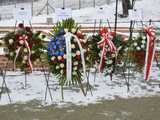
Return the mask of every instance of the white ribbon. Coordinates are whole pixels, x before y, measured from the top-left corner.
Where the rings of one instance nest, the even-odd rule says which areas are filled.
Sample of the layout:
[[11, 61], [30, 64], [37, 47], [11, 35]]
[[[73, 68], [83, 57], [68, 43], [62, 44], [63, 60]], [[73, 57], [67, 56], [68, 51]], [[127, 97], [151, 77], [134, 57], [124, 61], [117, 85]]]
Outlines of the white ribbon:
[[71, 83], [72, 81], [72, 57], [71, 52], [72, 54], [71, 49], [71, 36], [72, 38], [71, 32], [70, 34], [69, 32], [65, 34], [66, 46], [66, 53], [67, 67], [66, 66], [67, 72], [66, 71], [67, 75], [67, 83]]
[[16, 61], [20, 51], [21, 47], [19, 47], [16, 52], [16, 55], [14, 59], [14, 71], [16, 68]]
[[78, 38], [78, 37], [73, 34], [69, 32], [68, 31], [65, 35], [66, 43], [66, 48], [67, 58], [66, 56], [67, 62], [67, 69], [66, 67], [67, 71], [67, 82], [69, 82], [69, 84], [72, 80], [72, 57], [71, 52], [72, 54], [71, 47], [71, 39], [73, 36], [78, 44], [78, 46], [80, 50], [81, 57], [83, 70], [84, 76], [86, 79], [86, 69], [84, 56], [84, 52], [81, 44]]

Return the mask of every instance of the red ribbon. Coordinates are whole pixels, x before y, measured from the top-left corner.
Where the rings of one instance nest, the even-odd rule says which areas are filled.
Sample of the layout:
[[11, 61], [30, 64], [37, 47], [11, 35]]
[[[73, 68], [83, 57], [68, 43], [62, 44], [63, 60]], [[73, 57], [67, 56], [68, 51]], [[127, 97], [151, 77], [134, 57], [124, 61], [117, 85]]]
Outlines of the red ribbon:
[[25, 35], [19, 36], [19, 42], [21, 40], [25, 41], [28, 40], [28, 36], [24, 34]]
[[100, 34], [103, 38], [102, 41], [101, 41], [98, 43], [101, 49], [102, 49], [102, 53], [101, 57], [100, 64], [99, 68], [100, 72], [104, 72], [103, 71], [105, 65], [106, 51], [106, 46], [109, 46], [110, 50], [110, 54], [111, 58], [112, 56], [111, 57], [112, 53], [116, 53], [117, 49], [113, 42], [112, 43], [112, 39], [115, 35], [115, 33], [113, 32], [109, 32], [107, 28], [104, 28], [100, 30]]
[[155, 52], [155, 28], [154, 27], [150, 25], [151, 26], [146, 26], [144, 29], [145, 34], [146, 32], [147, 38], [147, 45], [146, 56], [145, 71], [145, 80], [148, 81], [150, 76], [150, 73], [151, 69], [154, 56]]

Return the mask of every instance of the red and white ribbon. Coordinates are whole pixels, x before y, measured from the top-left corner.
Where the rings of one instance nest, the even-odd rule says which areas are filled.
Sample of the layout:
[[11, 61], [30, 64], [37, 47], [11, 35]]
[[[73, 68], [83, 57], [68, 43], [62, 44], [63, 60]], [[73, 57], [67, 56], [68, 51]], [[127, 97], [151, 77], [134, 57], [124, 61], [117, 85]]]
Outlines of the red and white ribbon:
[[109, 32], [106, 28], [104, 28], [100, 31], [100, 35], [103, 37], [102, 41], [98, 42], [98, 46], [99, 44], [102, 49], [102, 52], [100, 62], [99, 68], [100, 72], [103, 72], [104, 67], [105, 63], [106, 53], [106, 47], [107, 45], [110, 49], [110, 56], [112, 53], [116, 53], [117, 52], [117, 48], [116, 47], [112, 41], [112, 39], [114, 35], [114, 33], [113, 32]]
[[144, 79], [147, 81], [149, 81], [150, 73], [153, 61], [153, 60], [155, 53], [155, 39], [156, 41], [155, 36], [155, 28], [154, 27], [150, 25], [151, 26], [145, 26], [144, 31], [146, 33], [147, 37], [147, 44], [146, 53], [145, 64], [144, 75]]
[[[31, 71], [33, 71], [33, 66], [31, 62], [31, 52], [28, 41], [26, 40], [28, 40], [28, 36], [27, 35], [23, 35], [19, 37], [19, 41], [22, 40], [23, 41], [25, 46], [27, 49], [29, 54], [28, 55], [28, 63]], [[16, 67], [16, 62], [17, 58], [19, 55], [20, 49], [21, 51], [22, 46], [21, 46], [17, 49], [16, 54], [14, 61], [14, 71]]]

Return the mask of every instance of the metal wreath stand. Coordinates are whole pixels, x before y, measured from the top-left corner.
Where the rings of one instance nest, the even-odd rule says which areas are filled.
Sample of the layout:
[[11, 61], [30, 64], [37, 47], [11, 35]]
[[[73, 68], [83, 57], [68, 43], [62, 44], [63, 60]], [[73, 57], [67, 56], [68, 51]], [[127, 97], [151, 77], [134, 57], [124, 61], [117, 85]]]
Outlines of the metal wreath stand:
[[[49, 94], [51, 101], [53, 101], [53, 99], [51, 89], [49, 84], [50, 74], [50, 70], [47, 71], [42, 63], [41, 68], [41, 70], [39, 71], [43, 72], [44, 77], [46, 82], [46, 86], [45, 90], [44, 101], [46, 101], [47, 97], [48, 92]], [[5, 65], [4, 70], [3, 68], [1, 69], [2, 81], [0, 95], [0, 101], [2, 98], [2, 94], [3, 94], [5, 89], [7, 88], [8, 90], [8, 86], [6, 80], [8, 65], [10, 60], [7, 60], [6, 64]], [[25, 89], [27, 86], [27, 72], [28, 71], [24, 70], [25, 79], [24, 83]], [[7, 95], [10, 103], [12, 103], [11, 96], [10, 97], [10, 93], [7, 89], [6, 91]], [[17, 21], [16, 20], [14, 31], [16, 30]], [[33, 30], [32, 28], [31, 21], [29, 23], [32, 30]], [[48, 75], [47, 73], [48, 71]], [[24, 21], [23, 22], [24, 24]]]

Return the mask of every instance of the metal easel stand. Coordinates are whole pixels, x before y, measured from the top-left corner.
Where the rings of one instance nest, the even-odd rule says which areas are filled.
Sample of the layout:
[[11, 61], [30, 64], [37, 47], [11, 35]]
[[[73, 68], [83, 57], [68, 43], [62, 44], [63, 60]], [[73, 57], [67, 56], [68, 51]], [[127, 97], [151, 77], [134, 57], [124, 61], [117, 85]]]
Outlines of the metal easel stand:
[[[1, 87], [0, 95], [0, 99], [1, 101], [2, 95], [5, 89], [8, 89], [8, 87], [6, 81], [6, 74], [9, 60], [8, 60], [4, 69], [4, 72], [2, 69], [2, 79], [3, 79]], [[6, 91], [10, 104], [12, 102], [9, 91], [7, 90]]]
[[92, 88], [92, 87], [90, 83], [90, 67], [86, 74], [87, 79], [87, 83], [86, 86], [87, 84], [86, 89], [86, 96], [88, 91], [88, 89], [93, 97]]
[[[130, 78], [131, 74], [134, 74], [131, 70], [133, 64], [132, 63], [130, 52], [131, 52], [130, 49], [130, 47], [127, 52], [127, 57], [125, 61], [124, 60], [124, 64], [122, 68], [122, 74], [125, 80], [127, 88], [127, 92], [131, 91], [130, 90]], [[135, 22], [136, 21], [130, 21], [130, 35], [129, 40], [132, 40], [132, 35]], [[127, 70], [127, 75], [125, 72], [126, 68]]]
[[50, 70], [47, 75], [46, 71], [47, 72], [42, 64], [42, 71], [44, 75], [46, 83], [45, 97], [44, 101], [45, 100], [46, 102], [48, 91], [49, 93], [49, 95], [52, 102], [53, 100], [53, 99], [50, 86], [49, 86], [50, 72]]

